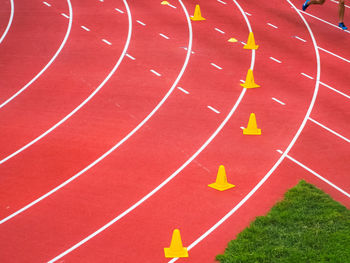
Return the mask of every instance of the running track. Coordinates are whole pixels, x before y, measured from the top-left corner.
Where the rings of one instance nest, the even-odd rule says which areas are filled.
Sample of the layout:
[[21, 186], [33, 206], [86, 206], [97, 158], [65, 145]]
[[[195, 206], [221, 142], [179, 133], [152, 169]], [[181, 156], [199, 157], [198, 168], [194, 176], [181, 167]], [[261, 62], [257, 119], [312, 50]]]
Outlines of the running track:
[[[53, 56], [67, 31], [68, 20], [72, 18], [72, 27], [67, 43], [50, 67], [24, 92], [0, 111], [2, 160], [59, 123], [57, 127], [28, 147], [0, 165], [1, 183], [1, 245], [0, 258], [2, 262], [44, 262], [53, 259], [59, 262], [164, 262], [163, 247], [169, 246], [172, 230], [180, 227], [184, 245], [190, 247], [190, 258], [179, 260], [191, 262], [214, 262], [215, 255], [223, 251], [228, 241], [248, 225], [256, 216], [265, 214], [287, 189], [304, 179], [318, 186], [349, 208], [350, 181], [346, 178], [349, 165], [349, 132], [346, 121], [350, 118], [349, 93], [346, 80], [350, 52], [335, 43], [337, 38], [349, 43], [349, 34], [329, 25], [335, 19], [326, 8], [310, 8], [304, 22], [292, 5], [301, 6], [301, 1], [246, 4], [242, 1], [199, 1], [206, 22], [189, 22], [188, 13], [193, 14], [194, 5], [187, 1], [170, 2], [173, 6], [162, 6], [157, 0], [139, 4], [134, 1], [76, 1], [71, 1], [73, 16], [66, 18], [68, 5], [64, 3], [33, 1], [26, 6], [16, 5], [14, 21], [0, 48], [8, 62], [0, 65], [8, 72], [0, 98], [5, 99], [33, 77]], [[224, 164], [230, 181], [237, 187], [220, 194], [206, 186], [214, 180], [219, 164]], [[264, 135], [257, 137], [246, 137], [241, 134], [240, 126], [246, 126], [250, 112], [255, 112]], [[244, 50], [240, 42], [233, 44], [226, 41], [231, 37], [246, 42], [249, 30], [253, 31], [260, 48], [255, 52]], [[249, 68], [254, 68], [255, 81], [263, 87], [255, 90], [243, 90], [239, 84]], [[30, 25], [21, 20], [20, 9], [40, 12], [42, 21]], [[15, 213], [73, 176], [74, 180], [21, 212]], [[25, 67], [10, 48], [11, 41], [33, 67]], [[8, 18], [2, 20], [2, 28], [6, 27], [10, 14], [9, 1], [2, 1]], [[37, 26], [52, 21], [60, 29], [56, 35], [49, 28]], [[31, 48], [40, 52], [40, 60], [29, 59]], [[98, 88], [97, 92], [79, 110], [73, 111]], [[44, 38], [46, 49], [40, 50], [34, 45]], [[327, 6], [336, 14], [337, 5], [330, 1]], [[28, 45], [24, 45], [18, 38], [27, 38]], [[103, 232], [95, 232], [104, 226], [108, 227]], [[59, 121], [68, 115], [66, 122]], [[15, 73], [16, 64], [20, 71]]]

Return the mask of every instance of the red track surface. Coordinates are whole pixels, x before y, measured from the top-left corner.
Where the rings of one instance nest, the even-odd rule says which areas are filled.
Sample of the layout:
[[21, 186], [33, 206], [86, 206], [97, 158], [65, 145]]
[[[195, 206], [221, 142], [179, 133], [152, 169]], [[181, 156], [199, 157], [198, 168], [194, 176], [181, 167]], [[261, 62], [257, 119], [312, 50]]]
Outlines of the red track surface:
[[[189, 92], [189, 95], [176, 88], [168, 97], [167, 93], [177, 79], [184, 64], [191, 36], [186, 15], [179, 2], [171, 2], [177, 9], [160, 5], [159, 1], [138, 2], [129, 0], [132, 19], [132, 35], [127, 54], [114, 74], [94, 97], [70, 118], [30, 147], [0, 165], [0, 216], [4, 219], [75, 175], [81, 175], [51, 195], [0, 225], [0, 262], [44, 262], [53, 259], [115, 218], [116, 223], [61, 258], [58, 262], [169, 262], [164, 258], [163, 247], [169, 246], [172, 230], [180, 227], [184, 246], [190, 246], [190, 257], [179, 261], [196, 262], [214, 262], [215, 255], [222, 252], [228, 242], [257, 216], [265, 214], [284, 193], [303, 178], [321, 188], [349, 208], [350, 199], [294, 162], [294, 158], [345, 191], [350, 192], [350, 181], [346, 176], [350, 167], [349, 132], [347, 123], [350, 113], [349, 98], [329, 89], [326, 84], [349, 95], [346, 81], [349, 63], [320, 49], [321, 66], [320, 85], [315, 105], [311, 103], [315, 92], [317, 71], [316, 51], [305, 23], [287, 1], [239, 3], [246, 12], [257, 42], [260, 46], [255, 55], [254, 76], [261, 88], [246, 91], [241, 102], [225, 126], [209, 144], [205, 144], [229, 113], [242, 93], [240, 84], [251, 64], [252, 52], [242, 49], [242, 44], [226, 42], [231, 37], [246, 42], [249, 31], [244, 17], [235, 2], [198, 1], [206, 21], [193, 23], [193, 53], [178, 86]], [[1, 143], [1, 159], [5, 158], [53, 126], [89, 96], [107, 76], [122, 53], [128, 33], [128, 14], [122, 1], [72, 0], [73, 26], [67, 43], [51, 67], [22, 94], [0, 110]], [[1, 81], [0, 99], [5, 100], [31, 79], [50, 58], [62, 40], [69, 21], [60, 14], [68, 12], [65, 3], [48, 2], [51, 8], [38, 1], [17, 4], [13, 26], [0, 47], [1, 66], [7, 75]], [[349, 60], [350, 51], [343, 48], [349, 44], [350, 34], [304, 14], [320, 47]], [[226, 221], [196, 246], [190, 245], [215, 224], [241, 201], [271, 169], [282, 155], [275, 150], [287, 150], [312, 105], [311, 117], [287, 156], [262, 186]], [[237, 187], [225, 192], [218, 192], [206, 186], [214, 181], [219, 164], [224, 164], [229, 180]], [[250, 112], [255, 112], [263, 134], [259, 136], [243, 136], [240, 127], [246, 126]], [[107, 152], [132, 131], [154, 109], [165, 95], [166, 100], [150, 119], [113, 151]], [[326, 7], [311, 7], [308, 12], [326, 21], [335, 21]], [[174, 178], [137, 207], [131, 207], [169, 177]], [[22, 15], [18, 10], [30, 9], [43, 15]], [[188, 1], [183, 2], [192, 15], [195, 7]], [[336, 15], [337, 5], [330, 1], [327, 6]], [[111, 153], [95, 165], [90, 165], [106, 152]], [[340, 138], [316, 123], [320, 123], [344, 137]], [[55, 25], [55, 32], [44, 24]], [[46, 48], [38, 47], [43, 38]], [[270, 98], [284, 101], [283, 106]], [[299, 8], [303, 1], [293, 1]], [[217, 109], [220, 113], [210, 110], [207, 105]], [[101, 39], [107, 39], [112, 45], [105, 44]], [[92, 30], [82, 30], [82, 25]], [[151, 69], [162, 75], [157, 76]]]

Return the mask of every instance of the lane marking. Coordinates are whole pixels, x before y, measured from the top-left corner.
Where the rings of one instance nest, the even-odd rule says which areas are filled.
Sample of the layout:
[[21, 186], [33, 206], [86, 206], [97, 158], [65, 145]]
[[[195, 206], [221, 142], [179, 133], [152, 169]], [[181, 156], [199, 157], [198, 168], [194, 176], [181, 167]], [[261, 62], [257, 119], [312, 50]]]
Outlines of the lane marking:
[[239, 128], [243, 130], [246, 128], [242, 126]]
[[266, 24], [274, 28], [278, 29], [278, 27], [270, 23], [268, 23]]
[[295, 38], [303, 42], [307, 42], [307, 41], [297, 36], [294, 36]]
[[178, 89], [186, 94], [191, 94], [189, 92], [184, 89], [180, 87], [177, 87]]
[[324, 125], [318, 122], [310, 117], [309, 116], [309, 120], [326, 130], [331, 133], [344, 140], [349, 143], [350, 143], [350, 139], [347, 138], [338, 133]]
[[[286, 159], [287, 158], [298, 165], [314, 175], [334, 188], [349, 198], [350, 198], [350, 194], [345, 191], [331, 182], [314, 171], [305, 165], [298, 161], [292, 157], [288, 155], [286, 155]], [[282, 154], [282, 151], [280, 150], [276, 150], [281, 154]]]
[[44, 1], [45, 2], [43, 2], [46, 6], [51, 7], [51, 4], [48, 3]]
[[219, 66], [213, 63], [210, 64], [218, 69], [222, 70], [222, 67]]
[[[334, 0], [331, 0], [331, 2], [339, 4], [339, 2]], [[345, 7], [350, 8], [350, 6], [346, 5], [345, 6]]]
[[172, 8], [176, 9], [177, 7], [169, 3], [168, 6], [172, 7]]
[[54, 55], [45, 67], [31, 80], [21, 89], [0, 105], [0, 109], [2, 108], [15, 98], [25, 90], [43, 74], [50, 66], [58, 56], [60, 52], [61, 52], [67, 41], [71, 31], [73, 19], [73, 12], [70, 0], [66, 0], [69, 8], [69, 13], [70, 13], [68, 26], [67, 31], [63, 40], [60, 46]]
[[308, 78], [313, 80], [314, 78], [304, 73], [302, 73], [300, 74]]
[[136, 60], [136, 58], [135, 58], [129, 54], [126, 54], [126, 56], [133, 60]]
[[103, 42], [109, 45], [112, 45], [112, 43], [105, 39], [102, 39]]
[[114, 9], [120, 13], [124, 14], [124, 11], [121, 10], [117, 8]]
[[[179, 4], [180, 3], [185, 13], [189, 29], [189, 37], [188, 50], [184, 64], [178, 76], [173, 85], [166, 95], [162, 100], [150, 114], [131, 132], [121, 141], [97, 160], [85, 169], [89, 169], [98, 163], [102, 160], [108, 155], [116, 149], [133, 134], [143, 126], [143, 124], [147, 122], [162, 105], [170, 95], [176, 87], [182, 76], [188, 64], [191, 53], [192, 44], [193, 40], [193, 35], [191, 21], [189, 15], [185, 6], [181, 0], [179, 0]], [[51, 263], [56, 261], [79, 247], [103, 231], [123, 217], [136, 208], [150, 197], [169, 181], [172, 179], [168, 178], [170, 180], [164, 182], [150, 193], [124, 212], [104, 226], [76, 244], [53, 259], [47, 263]], [[130, 12], [127, 6], [128, 14]], [[244, 88], [242, 92], [246, 92]], [[125, 2], [127, 0], [122, 0]], [[81, 174], [84, 172], [82, 170]]]
[[320, 82], [320, 84], [327, 88], [332, 90], [347, 98], [348, 99], [350, 99], [350, 96], [332, 87], [322, 82]]
[[240, 80], [240, 82], [245, 83], [245, 81], [244, 80]]
[[278, 63], [283, 63], [281, 61], [275, 58], [271, 57], [270, 58], [270, 59]]
[[146, 26], [146, 24], [139, 20], [136, 20], [136, 22], [144, 26]]
[[207, 106], [208, 108], [218, 114], [220, 114], [220, 111], [219, 111], [214, 108], [210, 106]]
[[2, 43], [2, 42], [6, 36], [8, 32], [11, 27], [13, 21], [14, 13], [14, 0], [10, 0], [11, 9], [10, 14], [9, 20], [5, 30], [0, 39], [0, 43]]
[[[222, 224], [243, 205], [267, 180], [284, 159], [288, 153], [295, 143], [303, 129], [314, 106], [318, 91], [319, 87], [320, 71], [320, 59], [315, 38], [312, 31], [310, 27], [305, 19], [294, 5], [289, 1], [291, 0], [286, 0], [294, 9], [298, 14], [301, 18], [305, 24], [311, 36], [314, 47], [317, 60], [317, 75], [314, 93], [310, 105], [303, 121], [294, 137], [289, 145], [286, 150], [275, 164], [271, 169], [264, 177], [244, 198], [230, 211], [213, 226], [197, 239], [193, 243], [187, 247], [189, 251], [209, 235]], [[180, 258], [174, 258], [167, 263], [172, 263], [178, 260]], [[239, 8], [243, 11], [242, 9], [236, 1], [237, 0], [233, 0]]]
[[161, 74], [152, 69], [150, 71], [159, 77], [161, 76]]
[[[182, 47], [185, 48], [183, 49], [187, 51], [188, 49], [186, 47]], [[196, 54], [194, 53], [196, 52], [192, 51], [191, 50], [192, 54]]]
[[61, 13], [61, 15], [68, 19], [71, 18], [69, 16], [64, 13]]
[[215, 30], [223, 34], [225, 34], [225, 32], [217, 28], [215, 28]]
[[219, 2], [226, 5], [227, 3], [221, 0], [216, 0]]
[[299, 10], [300, 12], [316, 19], [329, 25], [333, 27], [348, 33], [350, 33], [350, 31], [348, 30], [343, 30], [336, 25], [333, 24], [329, 22], [317, 17], [310, 14], [301, 10]]
[[344, 58], [336, 54], [324, 49], [320, 47], [318, 47], [319, 49], [325, 52], [338, 58], [345, 61], [345, 62], [350, 63], [350, 60]]
[[245, 12], [246, 15], [251, 16], [253, 15], [247, 12]]
[[82, 30], [83, 28], [84, 30], [89, 32], [90, 30], [90, 29], [84, 26], [81, 26]]
[[285, 103], [273, 97], [272, 96], [272, 100], [273, 100], [282, 105], [287, 105]]
[[159, 33], [159, 35], [166, 39], [171, 39], [169, 37], [161, 33]]

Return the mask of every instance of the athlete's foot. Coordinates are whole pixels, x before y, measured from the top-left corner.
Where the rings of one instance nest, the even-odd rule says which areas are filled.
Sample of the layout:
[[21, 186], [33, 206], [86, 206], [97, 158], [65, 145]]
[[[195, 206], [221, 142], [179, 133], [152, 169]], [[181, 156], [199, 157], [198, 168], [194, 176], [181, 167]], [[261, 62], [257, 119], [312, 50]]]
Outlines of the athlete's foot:
[[342, 22], [338, 24], [339, 27], [344, 30], [347, 30], [347, 28], [344, 24], [343, 22]]
[[308, 6], [308, 2], [311, 0], [306, 0], [302, 7], [302, 10], [305, 11], [309, 5]]

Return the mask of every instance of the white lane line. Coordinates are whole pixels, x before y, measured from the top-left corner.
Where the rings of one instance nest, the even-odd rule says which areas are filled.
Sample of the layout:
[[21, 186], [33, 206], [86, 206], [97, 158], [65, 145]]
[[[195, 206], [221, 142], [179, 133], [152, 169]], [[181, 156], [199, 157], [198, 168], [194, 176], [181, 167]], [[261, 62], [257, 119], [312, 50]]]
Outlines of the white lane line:
[[297, 36], [294, 36], [295, 38], [303, 42], [308, 42], [306, 40]]
[[214, 108], [210, 106], [207, 106], [209, 109], [218, 114], [220, 114], [220, 111], [219, 111]]
[[102, 39], [103, 42], [109, 45], [112, 45], [112, 43], [105, 39]]
[[82, 30], [83, 28], [84, 30], [89, 32], [90, 30], [90, 29], [84, 26], [81, 26]]
[[171, 39], [169, 37], [161, 33], [159, 33], [160, 36], [166, 39]]
[[[308, 13], [301, 10], [299, 10], [300, 12], [316, 19], [327, 24], [340, 30], [342, 30], [342, 29], [336, 25], [322, 19], [312, 15]], [[350, 33], [350, 31], [348, 30], [343, 30], [345, 32]]]
[[324, 49], [320, 47], [318, 47], [319, 49], [325, 52], [338, 58], [345, 61], [345, 62], [350, 63], [350, 60], [344, 58], [336, 54]]
[[314, 78], [304, 73], [302, 73], [300, 74], [308, 78], [313, 80]]
[[345, 97], [348, 99], [350, 99], [350, 96], [330, 86], [322, 82], [320, 82], [320, 84], [327, 88], [332, 90]]
[[243, 130], [246, 128], [242, 126], [239, 128]]
[[326, 130], [331, 133], [344, 140], [349, 143], [350, 143], [350, 139], [347, 138], [338, 133], [324, 125], [318, 122], [310, 117], [309, 116], [309, 120]]
[[15, 98], [25, 90], [43, 74], [50, 66], [61, 52], [67, 41], [71, 31], [73, 19], [73, 12], [70, 0], [67, 0], [70, 15], [69, 17], [69, 21], [67, 31], [63, 40], [60, 46], [54, 55], [50, 60], [46, 66], [31, 80], [21, 89], [0, 105], [0, 109], [2, 108]]
[[219, 2], [225, 5], [227, 4], [227, 3], [221, 0], [216, 0]]
[[287, 105], [285, 103], [273, 97], [272, 96], [272, 100], [273, 100], [282, 105]]
[[44, 4], [49, 7], [51, 7], [51, 4], [48, 3], [44, 1], [43, 4]]
[[240, 82], [245, 83], [245, 81], [244, 80], [240, 80]]
[[276, 29], [278, 29], [278, 27], [270, 23], [268, 23], [266, 24]]
[[190, 94], [188, 91], [180, 87], [177, 87], [178, 89], [188, 95], [189, 94]]
[[215, 30], [223, 34], [225, 34], [225, 32], [217, 28], [215, 28]]
[[[184, 64], [177, 78], [173, 84], [171, 88], [166, 95], [153, 111], [149, 115], [131, 132], [121, 141], [87, 168], [89, 169], [104, 159], [108, 155], [116, 149], [125, 141], [130, 137], [146, 123], [164, 103], [176, 87], [182, 76], [188, 64], [191, 53], [192, 44], [193, 40], [193, 35], [191, 21], [188, 13], [185, 6], [181, 0], [179, 1], [185, 13], [189, 29], [189, 37], [188, 50]], [[58, 260], [87, 242], [94, 237], [102, 232], [136, 208], [145, 201], [149, 198], [171, 180], [173, 178], [169, 178], [160, 185], [155, 189], [117, 217], [112, 220], [107, 224], [79, 242], [53, 259], [48, 262], [49, 263], [54, 262]], [[246, 91], [243, 89], [243, 93]], [[173, 177], [177, 176], [175, 174]], [[128, 11], [129, 14], [129, 8]]]
[[161, 75], [161, 74], [152, 69], [150, 71], [154, 74], [158, 76], [159, 78]]
[[[334, 0], [331, 0], [331, 2], [339, 4], [339, 2]], [[350, 6], [346, 5], [345, 6], [345, 7], [350, 8]]]
[[[187, 48], [186, 47], [182, 47], [185, 48], [183, 49], [187, 51]], [[196, 54], [194, 53], [196, 52], [192, 51], [191, 50], [192, 54]]]
[[126, 56], [133, 60], [136, 60], [136, 58], [135, 58], [129, 54], [126, 54]]
[[70, 18], [67, 14], [63, 13], [61, 13], [61, 15], [68, 19]]
[[144, 26], [146, 26], [146, 24], [139, 20], [136, 20], [136, 22]]
[[13, 19], [14, 15], [14, 0], [10, 0], [11, 9], [10, 14], [9, 20], [5, 30], [1, 37], [0, 38], [0, 43], [2, 43], [2, 42], [6, 36], [12, 24]]
[[[298, 165], [314, 175], [337, 190], [349, 198], [350, 198], [350, 194], [345, 191], [331, 182], [314, 171], [305, 165], [298, 161], [292, 157], [288, 155], [286, 155], [286, 159], [287, 158]], [[282, 151], [280, 150], [276, 150], [281, 154], [282, 154]]]
[[[262, 186], [284, 159], [297, 140], [300, 134], [304, 128], [306, 123], [315, 103], [319, 87], [320, 71], [320, 59], [319, 54], [317, 48], [317, 44], [312, 31], [310, 27], [304, 17], [300, 13], [296, 7], [289, 1], [291, 0], [286, 0], [294, 9], [298, 14], [301, 18], [305, 24], [311, 36], [315, 51], [317, 60], [317, 76], [314, 93], [310, 105], [303, 121], [294, 137], [289, 145], [286, 150], [275, 164], [271, 169], [264, 177], [244, 198], [230, 211], [213, 226], [197, 239], [193, 243], [186, 248], [190, 250], [202, 241], [222, 224], [232, 215]], [[174, 258], [167, 263], [172, 263], [178, 260], [180, 258]], [[239, 8], [243, 11], [242, 9], [236, 1], [237, 0], [233, 0]]]
[[270, 58], [270, 59], [278, 63], [283, 63], [281, 61], [275, 58], [271, 57]]
[[251, 16], [253, 15], [247, 12], [245, 12], [246, 15]]
[[172, 8], [176, 9], [177, 7], [169, 3], [168, 6], [172, 7]]
[[117, 8], [115, 8], [116, 12], [117, 10], [118, 12], [123, 14], [125, 12]]
[[210, 64], [218, 69], [222, 70], [222, 67], [219, 66], [213, 63]]

